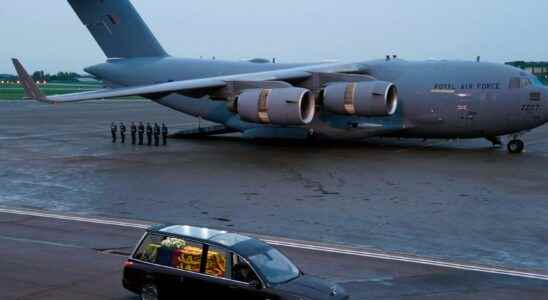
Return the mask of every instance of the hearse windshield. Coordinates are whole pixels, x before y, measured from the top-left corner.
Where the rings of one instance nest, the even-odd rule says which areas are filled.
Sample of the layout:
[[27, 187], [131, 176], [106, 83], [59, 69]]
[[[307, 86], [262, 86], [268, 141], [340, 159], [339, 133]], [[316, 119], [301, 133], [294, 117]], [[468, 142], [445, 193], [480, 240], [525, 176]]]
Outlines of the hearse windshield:
[[300, 271], [289, 259], [276, 249], [264, 242], [247, 237], [235, 234], [225, 234], [214, 237], [212, 240], [235, 250], [240, 255], [246, 258], [262, 275], [267, 282], [273, 284], [278, 284], [288, 282], [300, 276]]
[[265, 249], [266, 251], [249, 256], [248, 258], [253, 264], [262, 274], [269, 283], [274, 284], [278, 284], [291, 281], [299, 277], [300, 273], [299, 269], [287, 258], [279, 251], [273, 248]]

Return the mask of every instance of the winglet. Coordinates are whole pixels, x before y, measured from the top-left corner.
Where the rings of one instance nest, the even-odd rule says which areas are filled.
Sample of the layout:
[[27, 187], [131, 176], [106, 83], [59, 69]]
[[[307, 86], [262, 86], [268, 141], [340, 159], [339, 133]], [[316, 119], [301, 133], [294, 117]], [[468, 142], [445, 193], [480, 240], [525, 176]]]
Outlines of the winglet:
[[12, 61], [17, 72], [20, 80], [24, 88], [25, 96], [30, 99], [39, 101], [48, 102], [46, 97], [40, 90], [32, 78], [25, 69], [19, 61], [19, 60], [14, 58]]

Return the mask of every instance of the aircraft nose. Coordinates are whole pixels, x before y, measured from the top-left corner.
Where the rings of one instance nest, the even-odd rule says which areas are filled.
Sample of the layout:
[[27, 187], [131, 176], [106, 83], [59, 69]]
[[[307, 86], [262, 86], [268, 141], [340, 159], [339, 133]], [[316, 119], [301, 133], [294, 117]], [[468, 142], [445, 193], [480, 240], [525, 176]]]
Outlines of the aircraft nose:
[[[544, 122], [548, 122], [548, 86], [545, 86], [541, 88], [541, 90], [536, 94], [540, 94], [540, 105], [541, 103], [543, 114], [542, 112], [543, 120]], [[531, 98], [531, 93], [530, 96]]]

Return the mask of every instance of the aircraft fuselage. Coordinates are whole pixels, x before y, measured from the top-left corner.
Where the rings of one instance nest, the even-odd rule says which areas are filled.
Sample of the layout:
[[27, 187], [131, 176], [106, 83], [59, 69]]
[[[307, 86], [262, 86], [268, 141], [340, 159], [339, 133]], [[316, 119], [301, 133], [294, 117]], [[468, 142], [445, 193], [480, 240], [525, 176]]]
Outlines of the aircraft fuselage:
[[[337, 115], [320, 109], [313, 124], [299, 127], [285, 127], [257, 124], [245, 122], [227, 108], [226, 103], [204, 99], [200, 99], [174, 94], [152, 100], [176, 110], [229, 126], [242, 132], [249, 137], [269, 138], [281, 136], [285, 137], [304, 138], [312, 133], [316, 136], [330, 138], [364, 138], [379, 134], [363, 124], [402, 128], [394, 133], [386, 132], [387, 136], [426, 138], [475, 138], [508, 135], [532, 129], [548, 122], [548, 90], [532, 75], [516, 68], [500, 64], [454, 61], [431, 61], [413, 62], [398, 59], [389, 61], [381, 60], [360, 63], [368, 74], [379, 79], [395, 83], [399, 91], [399, 108], [395, 115], [387, 117], [364, 117]], [[131, 86], [274, 70], [295, 67], [295, 64], [279, 64], [186, 59], [167, 57], [117, 60], [87, 68], [88, 72], [114, 86]]]

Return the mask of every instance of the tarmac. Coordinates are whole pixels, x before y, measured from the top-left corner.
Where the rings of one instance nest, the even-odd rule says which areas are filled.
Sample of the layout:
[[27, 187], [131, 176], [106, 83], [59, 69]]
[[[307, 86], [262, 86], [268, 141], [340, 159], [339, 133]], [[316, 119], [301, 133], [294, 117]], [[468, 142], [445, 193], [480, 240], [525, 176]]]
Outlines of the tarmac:
[[[164, 121], [173, 130], [197, 127], [198, 120], [145, 101], [106, 101], [50, 106], [33, 102], [0, 101], [0, 207], [34, 209], [76, 215], [196, 225], [372, 251], [548, 275], [548, 184], [548, 127], [542, 127], [526, 135], [527, 153], [512, 156], [503, 149], [492, 149], [489, 143], [482, 140], [460, 141], [375, 140], [351, 143], [295, 143], [286, 141], [260, 142], [243, 140], [237, 134], [202, 139], [170, 140], [168, 148], [111, 144], [109, 134], [110, 122]], [[1, 222], [0, 229], [11, 239], [3, 239], [0, 256], [17, 262], [0, 265], [2, 276], [21, 276], [21, 290], [14, 283], [12, 297], [24, 296], [19, 292], [64, 283], [68, 285], [67, 293], [83, 293], [93, 299], [129, 297], [120, 290], [118, 274], [123, 257], [90, 251], [113, 238], [113, 246], [133, 244], [141, 233], [128, 229], [103, 232], [103, 225], [85, 226], [85, 237], [72, 236], [66, 243], [86, 248], [66, 248], [17, 240], [25, 239], [64, 243], [65, 233], [74, 223], [59, 230], [44, 220], [44, 226], [25, 226], [18, 220]], [[291, 254], [314, 273], [343, 283], [362, 299], [426, 299], [490, 299], [540, 298], [548, 294], [546, 281], [353, 256], [311, 254], [303, 250], [290, 249]], [[64, 252], [79, 266], [66, 272], [79, 284], [46, 276], [36, 279], [36, 272], [26, 273], [32, 265], [55, 274]], [[93, 275], [105, 280], [101, 289], [83, 287]], [[92, 263], [77, 254], [90, 252]], [[92, 294], [96, 291], [109, 292], [108, 296]], [[113, 277], [100, 276], [110, 272]], [[26, 250], [12, 250], [16, 246]]]
[[[0, 254], [3, 258], [1, 266], [0, 279], [2, 283], [2, 299], [138, 299], [121, 287], [122, 265], [144, 232], [140, 227], [149, 224], [137, 221], [98, 219], [90, 221], [78, 216], [68, 216], [79, 220], [65, 220], [65, 215], [49, 217], [32, 216], [36, 211], [18, 211], [17, 214], [1, 212], [0, 217], [3, 232], [0, 236]], [[337, 282], [346, 288], [354, 299], [541, 299], [545, 299], [548, 292], [548, 279], [541, 280], [437, 267], [419, 264], [333, 253], [315, 250], [305, 250], [292, 247], [278, 247], [296, 262], [304, 272]]]

